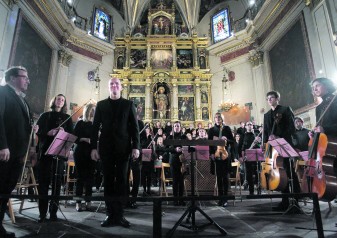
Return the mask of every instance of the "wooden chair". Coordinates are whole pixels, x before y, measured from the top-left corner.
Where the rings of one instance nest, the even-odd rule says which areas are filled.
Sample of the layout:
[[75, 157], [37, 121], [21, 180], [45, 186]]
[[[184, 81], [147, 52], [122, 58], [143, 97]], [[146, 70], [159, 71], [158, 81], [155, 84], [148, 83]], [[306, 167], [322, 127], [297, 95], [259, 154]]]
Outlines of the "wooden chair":
[[13, 224], [16, 223], [14, 212], [11, 199], [9, 199], [7, 204], [8, 206], [9, 214], [11, 221]]
[[[28, 189], [31, 188], [33, 189], [34, 195], [38, 195], [38, 184], [36, 181], [35, 176], [33, 170], [32, 164], [29, 162], [27, 162], [25, 167], [23, 170], [23, 172], [19, 182], [17, 184], [15, 189], [17, 190], [17, 194], [20, 195], [24, 195], [28, 193]], [[20, 199], [18, 202], [20, 203], [19, 212], [21, 215], [22, 211], [22, 210], [35, 208], [36, 207], [23, 208], [25, 200], [26, 199]], [[8, 204], [11, 205], [13, 204]]]
[[[71, 177], [71, 174], [74, 174], [75, 168], [75, 162], [73, 161], [69, 161], [68, 159], [67, 166], [66, 182], [65, 187], [65, 194], [66, 196], [71, 195], [75, 195], [75, 190], [77, 179]], [[65, 207], [67, 206], [67, 202], [66, 200], [64, 205]], [[73, 184], [72, 188], [69, 186], [72, 182]]]
[[166, 183], [171, 182], [174, 180], [171, 178], [166, 178], [165, 174], [165, 170], [170, 169], [170, 164], [168, 163], [164, 163], [163, 161], [162, 165], [161, 174], [161, 181], [160, 192], [160, 196], [163, 196], [164, 192], [167, 198], [168, 196], [168, 191], [167, 193]]
[[[234, 168], [235, 173], [233, 177], [229, 177], [229, 182], [231, 186], [233, 182], [234, 184], [234, 194], [233, 194], [236, 198], [236, 194], [239, 193], [239, 197], [242, 203], [242, 190], [241, 186], [240, 171], [240, 163], [238, 160], [237, 162], [233, 162], [231, 163], [233, 170]], [[235, 207], [235, 201], [237, 200], [233, 200], [233, 204]]]

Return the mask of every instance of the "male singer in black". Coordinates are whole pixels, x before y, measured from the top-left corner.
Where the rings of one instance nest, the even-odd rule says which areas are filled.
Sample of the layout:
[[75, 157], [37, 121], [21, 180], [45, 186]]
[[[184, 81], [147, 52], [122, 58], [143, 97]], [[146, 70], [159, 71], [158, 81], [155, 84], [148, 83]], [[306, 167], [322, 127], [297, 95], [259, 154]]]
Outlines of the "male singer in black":
[[[231, 160], [230, 155], [225, 161], [220, 158], [216, 158], [215, 155], [217, 148], [216, 146], [210, 146], [209, 149], [210, 157], [215, 163], [215, 170], [217, 178], [218, 196], [224, 196], [228, 195], [228, 188], [229, 182], [228, 178], [231, 166]], [[228, 153], [231, 145], [232, 147], [234, 143], [234, 138], [229, 126], [224, 125], [224, 121], [221, 113], [216, 113], [214, 119], [215, 123], [214, 127], [210, 128], [208, 134], [208, 140], [214, 140], [216, 136], [218, 138], [227, 141], [226, 149]], [[227, 199], [220, 199], [217, 205], [225, 207], [227, 206]]]

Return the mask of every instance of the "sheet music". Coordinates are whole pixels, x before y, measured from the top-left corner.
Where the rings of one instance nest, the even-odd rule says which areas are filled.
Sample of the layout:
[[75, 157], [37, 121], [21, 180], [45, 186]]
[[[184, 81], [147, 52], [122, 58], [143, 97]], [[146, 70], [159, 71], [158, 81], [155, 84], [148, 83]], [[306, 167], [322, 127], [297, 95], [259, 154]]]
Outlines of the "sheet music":
[[59, 130], [53, 141], [46, 152], [45, 155], [49, 155], [58, 156], [67, 157], [68, 154], [72, 146], [76, 140], [77, 138], [77, 136], [71, 134], [61, 130]]
[[285, 157], [298, 157], [299, 155], [291, 145], [283, 138], [279, 138], [274, 140], [269, 141], [269, 144], [278, 152], [280, 156]]
[[150, 162], [151, 160], [152, 150], [150, 149], [142, 149], [142, 161]]

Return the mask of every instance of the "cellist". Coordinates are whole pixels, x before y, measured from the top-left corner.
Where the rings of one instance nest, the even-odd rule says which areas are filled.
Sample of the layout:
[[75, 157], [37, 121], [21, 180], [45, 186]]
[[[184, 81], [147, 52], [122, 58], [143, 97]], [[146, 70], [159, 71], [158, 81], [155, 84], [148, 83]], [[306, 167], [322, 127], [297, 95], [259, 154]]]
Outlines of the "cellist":
[[[313, 80], [311, 84], [312, 90], [313, 95], [322, 99], [322, 101], [316, 108], [316, 121], [318, 121], [324, 111], [333, 98], [334, 97], [333, 92], [337, 89], [333, 82], [329, 79], [325, 78], [318, 78]], [[320, 125], [314, 128], [314, 132], [320, 132], [325, 133], [328, 137], [337, 137], [337, 99], [334, 99], [328, 110], [327, 109], [325, 113], [321, 120]], [[308, 134], [312, 137], [312, 132]]]
[[[268, 140], [272, 140], [278, 138], [284, 138], [292, 146], [292, 140], [291, 135], [295, 132], [294, 119], [294, 115], [292, 109], [289, 107], [279, 105], [280, 100], [280, 96], [279, 92], [275, 91], [271, 91], [266, 94], [266, 99], [268, 103], [271, 108], [268, 112], [264, 114], [264, 127], [263, 131], [264, 135], [264, 143], [268, 143]], [[290, 170], [290, 158], [283, 158], [283, 167], [286, 171], [287, 177], [291, 179], [291, 173], [292, 171], [293, 183], [293, 193], [300, 193], [300, 187], [298, 178], [295, 173], [294, 167], [293, 163], [291, 166], [292, 170], [291, 172]], [[281, 204], [280, 202], [277, 207], [273, 207], [273, 210], [278, 211], [284, 211], [288, 208], [289, 204], [288, 198], [282, 198]], [[289, 186], [286, 186], [282, 193], [290, 193]], [[273, 124], [274, 126], [274, 132], [273, 129]]]
[[[319, 125], [314, 128], [314, 130], [309, 132], [309, 135], [312, 139], [313, 135], [313, 132], [318, 133], [325, 133], [328, 139], [337, 137], [337, 100], [333, 94], [336, 89], [336, 87], [332, 81], [332, 80], [325, 78], [317, 78], [311, 82], [312, 92], [315, 97], [319, 97], [322, 101], [316, 108], [316, 123], [320, 120]], [[336, 177], [337, 176], [337, 172], [335, 168]], [[325, 109], [329, 106], [328, 110]], [[337, 223], [335, 225], [337, 228]]]

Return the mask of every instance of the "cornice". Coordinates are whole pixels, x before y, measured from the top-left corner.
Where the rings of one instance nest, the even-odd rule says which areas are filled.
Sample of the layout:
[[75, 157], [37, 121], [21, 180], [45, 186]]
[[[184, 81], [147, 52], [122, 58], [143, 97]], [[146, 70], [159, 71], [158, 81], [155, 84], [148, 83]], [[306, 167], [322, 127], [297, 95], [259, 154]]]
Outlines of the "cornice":
[[102, 61], [102, 56], [109, 54], [112, 54], [115, 47], [113, 45], [103, 41], [88, 34], [87, 32], [76, 27], [72, 21], [66, 16], [58, 2], [54, 0], [24, 0], [34, 11], [36, 15], [40, 17], [45, 25], [51, 32], [58, 41], [60, 48], [65, 47], [77, 53], [90, 58], [97, 61]]

